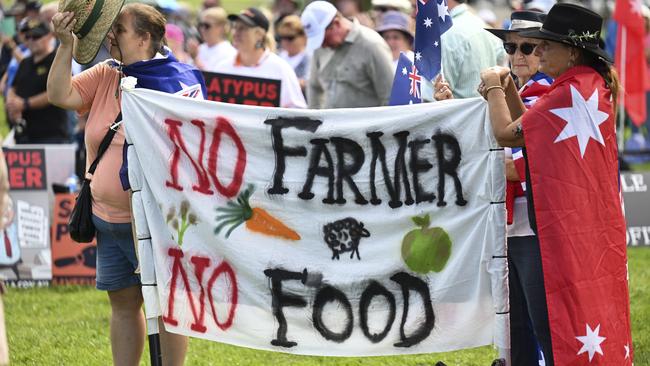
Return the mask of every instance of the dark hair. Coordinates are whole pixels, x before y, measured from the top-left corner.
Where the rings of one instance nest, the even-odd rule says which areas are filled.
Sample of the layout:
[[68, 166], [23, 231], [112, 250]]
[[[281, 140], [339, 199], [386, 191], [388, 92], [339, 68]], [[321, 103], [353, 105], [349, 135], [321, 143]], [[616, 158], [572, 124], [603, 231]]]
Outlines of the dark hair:
[[166, 45], [165, 32], [166, 19], [161, 13], [152, 6], [139, 3], [132, 3], [124, 6], [121, 12], [123, 13], [127, 13], [133, 16], [133, 26], [135, 31], [138, 35], [143, 36], [149, 32], [151, 39], [152, 51], [152, 56], [159, 52], [163, 52], [163, 46]]
[[616, 114], [618, 96], [621, 88], [618, 74], [614, 68], [600, 57], [590, 52], [582, 51], [582, 62], [583, 64], [592, 68], [599, 73], [604, 80], [608, 89], [611, 91], [612, 99], [613, 113]]

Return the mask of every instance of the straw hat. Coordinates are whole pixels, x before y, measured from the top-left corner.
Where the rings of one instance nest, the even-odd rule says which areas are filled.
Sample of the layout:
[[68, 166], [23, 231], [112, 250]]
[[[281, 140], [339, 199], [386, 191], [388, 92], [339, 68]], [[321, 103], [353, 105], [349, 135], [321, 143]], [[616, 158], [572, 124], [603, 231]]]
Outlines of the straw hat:
[[74, 59], [81, 64], [88, 64], [94, 59], [101, 45], [124, 3], [124, 0], [61, 0], [58, 7], [59, 12], [73, 12], [77, 21], [73, 30], [77, 39], [73, 54]]

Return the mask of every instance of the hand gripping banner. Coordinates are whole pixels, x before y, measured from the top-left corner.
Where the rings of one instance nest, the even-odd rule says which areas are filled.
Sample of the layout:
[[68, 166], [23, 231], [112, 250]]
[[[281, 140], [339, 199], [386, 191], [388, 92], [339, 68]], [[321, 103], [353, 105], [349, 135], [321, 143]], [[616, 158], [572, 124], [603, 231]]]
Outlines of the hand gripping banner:
[[130, 89], [123, 92], [122, 107], [129, 144], [128, 154], [136, 228], [147, 317], [162, 316], [167, 331], [247, 347], [300, 354], [344, 356], [381, 355], [440, 352], [491, 344], [507, 349], [507, 307], [503, 154], [492, 137], [485, 101], [474, 99], [408, 106], [330, 110], [296, 110], [235, 105], [193, 100], [143, 89]]

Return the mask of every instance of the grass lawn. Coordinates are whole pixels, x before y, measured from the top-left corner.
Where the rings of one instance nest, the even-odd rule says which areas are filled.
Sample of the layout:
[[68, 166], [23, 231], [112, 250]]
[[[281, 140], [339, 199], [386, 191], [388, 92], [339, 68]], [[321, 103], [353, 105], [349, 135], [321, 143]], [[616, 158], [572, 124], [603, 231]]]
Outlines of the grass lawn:
[[[22, 289], [13, 289], [4, 297], [11, 361], [13, 365], [108, 365], [111, 359], [109, 341], [109, 306], [106, 294], [91, 288], [77, 287]], [[432, 365], [441, 360], [451, 366], [489, 365], [497, 353], [490, 347], [486, 347], [449, 353], [411, 356], [360, 358], [332, 358], [299, 356], [247, 349], [192, 338], [186, 365], [337, 365], [394, 365], [407, 366]], [[636, 365], [650, 365], [650, 286], [650, 248], [630, 248], [629, 257], [633, 335]], [[149, 365], [148, 349], [141, 364]]]

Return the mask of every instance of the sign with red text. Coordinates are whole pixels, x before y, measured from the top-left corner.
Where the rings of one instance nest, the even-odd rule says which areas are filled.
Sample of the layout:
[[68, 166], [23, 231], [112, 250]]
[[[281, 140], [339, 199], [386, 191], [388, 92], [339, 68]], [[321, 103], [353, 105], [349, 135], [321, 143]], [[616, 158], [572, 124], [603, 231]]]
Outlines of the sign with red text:
[[162, 316], [166, 329], [172, 332], [252, 348], [300, 354], [341, 356], [378, 355], [441, 352], [495, 343], [504, 348], [508, 346], [505, 241], [504, 175], [504, 155], [492, 136], [485, 103], [478, 98], [423, 105], [321, 111], [282, 109], [194, 101], [143, 89], [124, 90], [122, 109], [126, 125], [130, 181], [133, 188], [133, 208], [147, 318]]
[[280, 107], [280, 96], [281, 84], [280, 80], [260, 78], [227, 74], [207, 72], [203, 72], [209, 100], [234, 104], [255, 105], [274, 107]]
[[5, 159], [7, 163], [8, 173], [10, 188], [12, 191], [19, 190], [47, 190], [46, 180], [45, 150], [41, 148], [28, 149], [26, 148], [15, 149], [9, 148], [4, 148]]
[[68, 223], [75, 201], [75, 194], [70, 193], [68, 194], [56, 194], [55, 199], [51, 232], [52, 262], [52, 282], [55, 284], [87, 284], [94, 285], [95, 281], [97, 248], [95, 242], [81, 244], [73, 241], [70, 237], [68, 229]]

